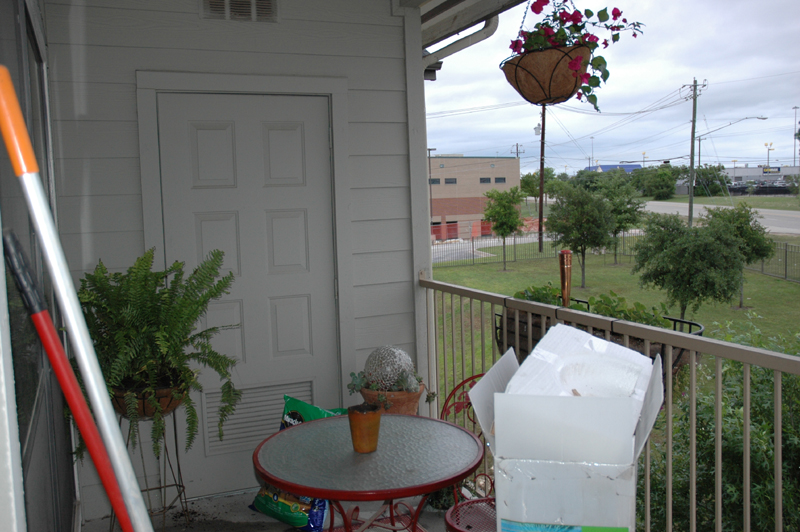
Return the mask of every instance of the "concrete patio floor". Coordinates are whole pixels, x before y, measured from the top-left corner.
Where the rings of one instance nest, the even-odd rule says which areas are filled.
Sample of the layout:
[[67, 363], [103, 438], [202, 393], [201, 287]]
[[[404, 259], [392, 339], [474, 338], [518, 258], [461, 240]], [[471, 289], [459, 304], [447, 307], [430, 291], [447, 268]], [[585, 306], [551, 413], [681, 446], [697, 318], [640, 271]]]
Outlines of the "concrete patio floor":
[[[167, 513], [163, 528], [161, 516], [153, 516], [154, 531], [178, 532], [182, 531], [203, 532], [253, 532], [258, 531], [281, 532], [293, 532], [294, 528], [250, 508], [257, 490], [239, 493], [239, 494], [189, 501], [189, 514], [192, 522], [187, 525], [181, 512], [173, 510]], [[426, 508], [421, 515], [419, 523], [427, 532], [445, 532], [444, 512]], [[84, 522], [81, 532], [110, 532], [110, 518], [103, 518]], [[361, 518], [367, 516], [382, 506], [380, 502], [372, 501], [360, 503], [341, 503], [346, 510], [354, 505], [359, 506]], [[418, 498], [405, 500], [415, 509]], [[341, 518], [337, 516], [336, 525], [340, 524]], [[113, 530], [121, 530], [118, 523]]]

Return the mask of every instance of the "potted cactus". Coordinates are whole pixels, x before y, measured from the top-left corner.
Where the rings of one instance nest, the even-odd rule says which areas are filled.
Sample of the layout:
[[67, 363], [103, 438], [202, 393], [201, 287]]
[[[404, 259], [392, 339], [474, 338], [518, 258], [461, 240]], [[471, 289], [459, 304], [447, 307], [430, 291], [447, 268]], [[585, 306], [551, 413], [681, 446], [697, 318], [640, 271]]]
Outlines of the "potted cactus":
[[[368, 357], [363, 370], [358, 373], [350, 373], [352, 380], [348, 387], [351, 394], [360, 392], [366, 403], [375, 404], [380, 404], [383, 412], [406, 414], [417, 414], [419, 399], [426, 389], [421, 377], [417, 374], [413, 363], [409, 355], [404, 351], [394, 346], [387, 345], [375, 349]], [[433, 392], [429, 392], [426, 397], [427, 402], [432, 401], [437, 395]]]

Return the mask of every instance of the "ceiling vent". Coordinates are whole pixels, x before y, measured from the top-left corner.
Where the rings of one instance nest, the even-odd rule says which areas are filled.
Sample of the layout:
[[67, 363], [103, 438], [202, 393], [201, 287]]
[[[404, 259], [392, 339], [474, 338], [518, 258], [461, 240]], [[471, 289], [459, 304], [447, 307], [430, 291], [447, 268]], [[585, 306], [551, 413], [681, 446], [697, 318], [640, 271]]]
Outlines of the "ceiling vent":
[[203, 0], [202, 7], [203, 7], [202, 18], [209, 19], [267, 22], [277, 22], [277, 4], [278, 0]]

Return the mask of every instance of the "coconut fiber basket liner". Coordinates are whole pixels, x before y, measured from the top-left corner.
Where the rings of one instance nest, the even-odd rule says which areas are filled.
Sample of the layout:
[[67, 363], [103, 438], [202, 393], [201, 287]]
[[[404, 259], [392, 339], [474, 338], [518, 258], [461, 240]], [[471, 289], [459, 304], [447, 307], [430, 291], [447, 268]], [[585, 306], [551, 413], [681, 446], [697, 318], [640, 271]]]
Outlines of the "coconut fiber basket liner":
[[[592, 56], [589, 48], [584, 46], [571, 46], [573, 47], [553, 48], [529, 52], [506, 59], [500, 66], [508, 81], [525, 100], [537, 105], [562, 103], [575, 95], [581, 86], [580, 75], [586, 73], [587, 65], [583, 64]], [[581, 67], [577, 72], [569, 69], [568, 63], [579, 56], [583, 57]]]

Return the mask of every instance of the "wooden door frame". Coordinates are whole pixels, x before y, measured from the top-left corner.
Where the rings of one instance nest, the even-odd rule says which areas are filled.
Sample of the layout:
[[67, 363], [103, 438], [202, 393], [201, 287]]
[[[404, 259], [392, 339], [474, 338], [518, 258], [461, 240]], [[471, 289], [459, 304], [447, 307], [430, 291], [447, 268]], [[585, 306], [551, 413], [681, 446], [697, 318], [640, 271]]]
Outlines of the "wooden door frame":
[[290, 95], [325, 96], [329, 101], [329, 119], [331, 143], [331, 165], [334, 262], [335, 288], [337, 292], [335, 327], [338, 342], [339, 380], [339, 400], [342, 407], [345, 385], [349, 378], [346, 368], [355, 366], [355, 326], [350, 221], [347, 206], [351, 203], [350, 184], [347, 169], [347, 130], [348, 122], [346, 78], [170, 72], [136, 71], [142, 204], [145, 248], [156, 247], [155, 263], [166, 267], [162, 202], [157, 103], [157, 94], [168, 92], [185, 92], [219, 94]]

